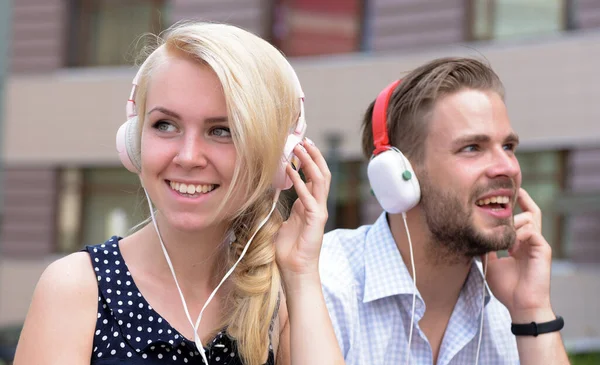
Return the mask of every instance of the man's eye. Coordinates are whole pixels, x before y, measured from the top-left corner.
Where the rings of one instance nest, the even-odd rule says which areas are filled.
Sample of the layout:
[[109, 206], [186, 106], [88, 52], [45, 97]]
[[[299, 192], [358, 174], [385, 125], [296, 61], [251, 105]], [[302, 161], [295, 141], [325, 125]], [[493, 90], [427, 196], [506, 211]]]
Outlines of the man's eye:
[[478, 151], [478, 146], [476, 145], [469, 145], [464, 147], [459, 151], [464, 152], [474, 152]]
[[505, 150], [514, 151], [516, 149], [516, 145], [512, 143], [507, 143], [509, 144], [505, 144], [504, 147]]

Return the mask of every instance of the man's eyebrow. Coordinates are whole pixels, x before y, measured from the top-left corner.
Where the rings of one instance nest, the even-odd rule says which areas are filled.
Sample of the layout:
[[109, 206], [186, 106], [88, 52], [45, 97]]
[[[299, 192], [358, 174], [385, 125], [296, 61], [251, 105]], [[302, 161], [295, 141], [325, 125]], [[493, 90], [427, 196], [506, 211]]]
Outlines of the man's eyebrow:
[[482, 134], [472, 134], [474, 135], [470, 135], [462, 136], [454, 140], [452, 143], [453, 146], [458, 148], [468, 144], [485, 143], [489, 142], [491, 139], [488, 135]]
[[[453, 141], [452, 145], [457, 148], [467, 145], [472, 144], [481, 144], [490, 142], [491, 138], [487, 135], [483, 134], [475, 134], [471, 135], [462, 136]], [[504, 140], [504, 143], [512, 143], [517, 144], [519, 143], [519, 139], [518, 135], [513, 132], [508, 135]]]
[[510, 134], [505, 138], [505, 142], [510, 143], [512, 143], [518, 145], [519, 143], [519, 136], [515, 133], [514, 132]]

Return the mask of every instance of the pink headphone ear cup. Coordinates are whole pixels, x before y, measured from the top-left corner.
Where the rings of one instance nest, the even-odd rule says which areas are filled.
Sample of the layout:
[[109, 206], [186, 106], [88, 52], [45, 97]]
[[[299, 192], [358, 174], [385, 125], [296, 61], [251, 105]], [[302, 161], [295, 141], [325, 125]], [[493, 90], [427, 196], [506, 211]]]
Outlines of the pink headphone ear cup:
[[130, 171], [137, 174], [141, 171], [141, 165], [140, 150], [138, 145], [137, 128], [137, 117], [133, 117], [119, 127], [116, 137], [116, 145], [119, 157], [123, 165]]
[[296, 162], [296, 168], [300, 169], [299, 162], [293, 153], [294, 148], [297, 144], [301, 143], [302, 137], [295, 134], [291, 134], [287, 137], [279, 167], [276, 172], [273, 183], [273, 187], [277, 189], [283, 190], [287, 190], [291, 188], [293, 184], [286, 172], [286, 166], [291, 162]]

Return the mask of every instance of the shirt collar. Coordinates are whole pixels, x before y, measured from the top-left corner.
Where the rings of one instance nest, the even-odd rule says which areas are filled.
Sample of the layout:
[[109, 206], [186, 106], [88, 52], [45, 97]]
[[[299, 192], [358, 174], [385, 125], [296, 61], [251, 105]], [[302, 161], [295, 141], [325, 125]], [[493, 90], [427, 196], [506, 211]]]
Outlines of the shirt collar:
[[480, 261], [473, 259], [470, 271], [461, 293], [465, 298], [467, 304], [474, 313], [478, 313], [481, 309], [481, 297], [485, 285], [484, 307], [488, 304], [492, 295], [491, 291], [484, 278], [483, 268]]
[[371, 227], [366, 236], [365, 257], [365, 287], [363, 299], [364, 303], [395, 295], [404, 294], [413, 294], [413, 281], [403, 261], [391, 232], [385, 211]]
[[[363, 299], [363, 304], [383, 298], [396, 295], [413, 294], [413, 281], [396, 245], [387, 220], [387, 216], [384, 211], [371, 227], [367, 234], [365, 246], [365, 283]], [[481, 304], [480, 300], [484, 285], [482, 265], [478, 260], [473, 260], [471, 269], [463, 288], [466, 301], [475, 310], [479, 310]], [[486, 283], [485, 294], [485, 306], [490, 300], [491, 292]], [[420, 298], [418, 290], [416, 295]]]

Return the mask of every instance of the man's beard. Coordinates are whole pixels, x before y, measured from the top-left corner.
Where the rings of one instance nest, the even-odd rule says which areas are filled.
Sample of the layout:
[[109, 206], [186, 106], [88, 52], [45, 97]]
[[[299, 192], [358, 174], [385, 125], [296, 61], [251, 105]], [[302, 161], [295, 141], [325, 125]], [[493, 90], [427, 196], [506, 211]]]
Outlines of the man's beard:
[[459, 197], [451, 191], [443, 191], [428, 182], [432, 181], [425, 175], [420, 179], [422, 196], [421, 200], [422, 210], [431, 235], [430, 241], [435, 256], [445, 262], [455, 259], [460, 260], [480, 256], [492, 251], [505, 250], [511, 247], [515, 240], [516, 234], [512, 217], [504, 219], [498, 219], [497, 226], [504, 226], [503, 232], [492, 235], [483, 233], [476, 228], [472, 219], [475, 207], [475, 199], [487, 192], [502, 188], [514, 190], [514, 182], [508, 178], [500, 178], [493, 181], [488, 186], [476, 188], [469, 200], [467, 207], [463, 206]]

